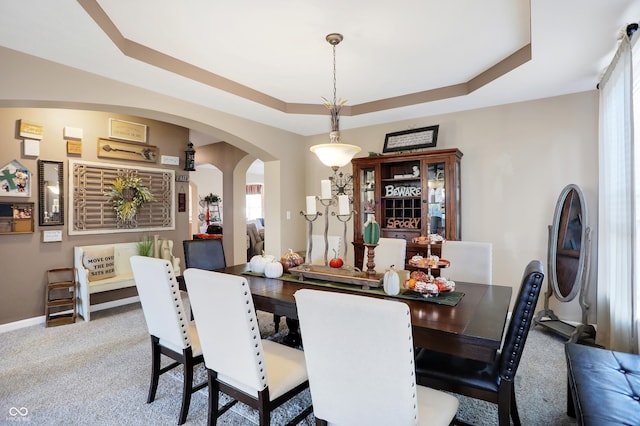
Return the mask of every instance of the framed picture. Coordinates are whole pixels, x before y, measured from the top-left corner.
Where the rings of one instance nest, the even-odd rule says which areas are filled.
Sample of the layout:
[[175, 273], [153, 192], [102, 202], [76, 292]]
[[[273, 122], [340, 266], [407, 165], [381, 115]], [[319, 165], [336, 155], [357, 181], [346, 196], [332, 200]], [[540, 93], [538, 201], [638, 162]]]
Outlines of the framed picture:
[[19, 120], [19, 136], [23, 138], [42, 140], [43, 136], [43, 126], [35, 123], [24, 121], [26, 120]]
[[17, 161], [14, 160], [0, 168], [0, 196], [15, 197], [23, 197], [27, 198], [31, 195], [30, 191], [31, 183], [31, 174], [29, 170]]
[[145, 162], [156, 163], [158, 158], [158, 147], [145, 144], [119, 141], [116, 141], [108, 139], [98, 139], [98, 152], [97, 156], [103, 158], [108, 158], [122, 160], [140, 161]]
[[147, 125], [120, 120], [109, 118], [109, 138], [113, 139], [117, 139], [143, 143], [147, 143]]
[[436, 147], [439, 125], [432, 126], [390, 133], [386, 134], [383, 150], [383, 153], [407, 151], [412, 150], [434, 147]]

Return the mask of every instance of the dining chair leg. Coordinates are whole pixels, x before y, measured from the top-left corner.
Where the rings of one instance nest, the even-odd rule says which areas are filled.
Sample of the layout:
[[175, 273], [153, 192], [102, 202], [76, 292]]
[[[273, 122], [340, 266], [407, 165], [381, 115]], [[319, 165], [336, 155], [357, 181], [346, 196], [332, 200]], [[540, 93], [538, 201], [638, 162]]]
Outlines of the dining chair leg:
[[210, 426], [217, 424], [217, 419], [219, 415], [218, 409], [219, 399], [219, 385], [217, 381], [217, 374], [215, 371], [207, 369], [208, 375], [208, 391], [209, 395], [208, 410], [208, 416], [207, 425]]
[[513, 421], [514, 426], [519, 426], [522, 424], [521, 423], [517, 407], [515, 391], [515, 383], [512, 383], [511, 390], [511, 417]]
[[269, 404], [269, 392], [267, 388], [258, 392], [258, 400], [259, 422], [259, 426], [270, 426], [270, 413], [271, 415]]
[[274, 328], [276, 334], [279, 331], [281, 316], [279, 315], [274, 314], [273, 316], [274, 324]]
[[510, 415], [512, 400], [511, 396], [512, 396], [513, 383], [509, 384], [511, 389], [504, 389], [508, 384], [504, 383], [500, 385], [501, 387], [498, 392], [498, 398], [497, 402], [498, 408], [498, 414], [499, 426], [510, 426]]
[[152, 358], [151, 362], [152, 366], [151, 370], [151, 380], [148, 394], [147, 403], [150, 403], [154, 401], [157, 389], [160, 373], [160, 360], [161, 356], [159, 344], [159, 340], [156, 336], [151, 336], [151, 340]]
[[188, 414], [193, 385], [193, 375], [194, 363], [191, 348], [187, 348], [183, 353], [184, 360], [183, 367], [183, 390], [182, 401], [178, 424], [181, 425], [185, 423]]

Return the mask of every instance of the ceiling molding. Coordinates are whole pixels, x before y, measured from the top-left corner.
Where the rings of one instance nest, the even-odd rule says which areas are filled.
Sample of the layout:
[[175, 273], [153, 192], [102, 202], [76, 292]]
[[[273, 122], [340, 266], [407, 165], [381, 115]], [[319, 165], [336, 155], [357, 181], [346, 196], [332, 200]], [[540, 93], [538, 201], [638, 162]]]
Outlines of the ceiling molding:
[[[196, 66], [126, 38], [96, 0], [76, 0], [121, 52], [126, 56], [226, 92], [288, 114], [329, 115], [326, 105], [320, 104], [289, 103]], [[452, 98], [467, 95], [522, 65], [532, 59], [532, 47], [529, 43], [491, 67], [465, 82], [443, 87], [373, 101], [350, 106], [346, 105], [341, 108], [341, 116], [354, 116]], [[529, 18], [529, 33], [531, 30], [531, 22]]]

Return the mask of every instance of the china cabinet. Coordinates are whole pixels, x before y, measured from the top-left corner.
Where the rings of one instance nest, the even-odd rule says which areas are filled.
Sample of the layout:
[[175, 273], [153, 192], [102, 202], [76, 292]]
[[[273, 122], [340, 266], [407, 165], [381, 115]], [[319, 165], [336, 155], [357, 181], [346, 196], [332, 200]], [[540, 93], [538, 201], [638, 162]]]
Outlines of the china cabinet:
[[[407, 260], [417, 254], [426, 255], [426, 245], [412, 242], [414, 238], [427, 235], [429, 229], [432, 234], [437, 234], [449, 240], [459, 240], [461, 235], [460, 202], [460, 173], [462, 153], [457, 149], [447, 149], [388, 155], [363, 157], [352, 159], [354, 188], [354, 209], [357, 213], [354, 225], [354, 237], [355, 265], [363, 264], [364, 246], [362, 231], [364, 224], [372, 214], [381, 227], [381, 237], [392, 238], [402, 238], [407, 240]], [[436, 244], [431, 247], [434, 254], [439, 254], [439, 246]]]

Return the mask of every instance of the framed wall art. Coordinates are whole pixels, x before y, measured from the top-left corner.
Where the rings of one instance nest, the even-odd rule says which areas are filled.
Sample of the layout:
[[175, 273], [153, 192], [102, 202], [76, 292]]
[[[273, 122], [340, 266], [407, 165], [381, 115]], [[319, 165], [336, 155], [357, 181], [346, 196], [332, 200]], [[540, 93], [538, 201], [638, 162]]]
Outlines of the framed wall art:
[[147, 143], [147, 125], [120, 120], [109, 118], [109, 138], [113, 139], [117, 139], [142, 143]]
[[[175, 230], [175, 174], [174, 170], [138, 166], [88, 162], [69, 159], [68, 198], [68, 235], [101, 234], [119, 232], [131, 232]], [[136, 203], [139, 195], [143, 192], [150, 195], [145, 202], [137, 204], [134, 212], [124, 219], [120, 213], [122, 203], [117, 204], [113, 194], [118, 181], [134, 182], [136, 184], [127, 184], [121, 191], [121, 201], [129, 205]]]
[[98, 152], [97, 156], [101, 158], [106, 158], [122, 160], [139, 161], [143, 162], [156, 163], [158, 158], [158, 147], [140, 143], [125, 142], [106, 139], [98, 139]]
[[43, 136], [43, 126], [35, 123], [24, 121], [26, 120], [19, 120], [19, 136], [23, 138], [42, 140]]
[[386, 134], [383, 150], [383, 153], [408, 151], [426, 148], [436, 147], [439, 125], [432, 126], [390, 133]]
[[13, 160], [0, 168], [0, 196], [13, 197], [23, 197], [28, 198], [31, 194], [30, 188], [31, 186], [31, 172], [16, 160]]

